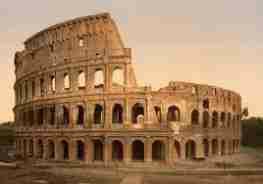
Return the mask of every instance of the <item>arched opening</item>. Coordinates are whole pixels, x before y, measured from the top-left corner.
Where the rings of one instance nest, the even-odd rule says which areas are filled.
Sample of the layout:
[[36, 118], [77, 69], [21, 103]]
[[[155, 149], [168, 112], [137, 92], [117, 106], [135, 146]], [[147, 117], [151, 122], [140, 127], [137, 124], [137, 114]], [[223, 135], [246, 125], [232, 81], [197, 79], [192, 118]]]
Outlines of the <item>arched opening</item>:
[[208, 139], [204, 139], [203, 141], [204, 155], [206, 157], [210, 156], [209, 155], [209, 143]]
[[204, 111], [203, 114], [203, 128], [208, 128], [209, 126], [209, 122], [210, 116], [208, 111]]
[[132, 159], [135, 161], [144, 161], [144, 143], [142, 141], [138, 140], [137, 140], [133, 142], [132, 145]]
[[225, 127], [226, 117], [226, 113], [225, 112], [221, 112], [220, 120], [222, 123], [222, 127]]
[[44, 123], [44, 110], [45, 109], [41, 108], [39, 110], [38, 108], [37, 117], [38, 121], [38, 125], [43, 125]]
[[137, 103], [132, 107], [132, 123], [134, 123], [134, 124], [138, 123], [138, 117], [140, 116], [144, 116], [144, 109], [143, 104]]
[[94, 161], [102, 161], [104, 160], [103, 157], [104, 152], [103, 147], [103, 143], [99, 140], [95, 140], [93, 141], [94, 149]]
[[97, 88], [103, 88], [104, 86], [104, 74], [102, 69], [98, 69], [95, 71], [94, 78], [94, 87]]
[[55, 145], [53, 141], [51, 140], [49, 140], [48, 143], [48, 158], [50, 159], [54, 159], [55, 157]]
[[67, 107], [65, 106], [63, 106], [63, 122], [62, 122], [64, 126], [68, 126], [69, 124], [69, 111]]
[[164, 161], [165, 159], [165, 147], [164, 143], [158, 140], [159, 141], [155, 141], [152, 145], [152, 160], [155, 161]]
[[101, 105], [97, 104], [95, 105], [94, 118], [94, 124], [102, 124], [103, 122], [103, 107]]
[[218, 112], [214, 111], [212, 115], [212, 128], [217, 128], [218, 126]]
[[45, 91], [44, 86], [44, 80], [42, 77], [40, 80], [40, 95], [43, 96], [44, 96]]
[[161, 112], [161, 108], [157, 106], [154, 107], [154, 108], [156, 116], [156, 118], [159, 124], [160, 123], [161, 123], [162, 116]]
[[123, 146], [121, 142], [117, 140], [114, 140], [112, 143], [112, 160], [115, 161], [122, 161], [123, 159]]
[[34, 153], [34, 145], [33, 140], [30, 140], [29, 143], [29, 156], [32, 157], [33, 157]]
[[118, 104], [115, 104], [113, 108], [112, 117], [112, 122], [113, 124], [117, 123], [118, 124], [122, 124], [123, 122], [123, 110], [122, 105]]
[[78, 88], [85, 88], [86, 84], [85, 72], [83, 71], [79, 71], [78, 78]]
[[214, 155], [218, 155], [219, 148], [218, 141], [217, 139], [213, 139], [212, 142], [212, 154]]
[[186, 159], [195, 159], [196, 155], [196, 144], [193, 140], [189, 140], [189, 142], [188, 140], [185, 146], [185, 149]]
[[38, 140], [37, 145], [37, 157], [41, 159], [43, 158], [44, 148], [43, 141], [42, 140]]
[[66, 72], [64, 75], [64, 89], [69, 89], [70, 87], [70, 81], [69, 76]]
[[79, 140], [75, 143], [77, 143], [76, 148], [77, 146], [77, 159], [80, 160], [85, 160], [85, 144], [81, 141]]
[[25, 140], [23, 140], [23, 154], [25, 158], [27, 155], [27, 141]]
[[82, 126], [84, 125], [84, 117], [85, 111], [83, 107], [79, 105], [80, 106], [77, 106], [78, 111], [77, 118], [77, 125]]
[[226, 145], [225, 140], [222, 140], [221, 143], [221, 154], [222, 156], [226, 154]]
[[115, 68], [113, 71], [112, 78], [112, 82], [113, 86], [123, 85], [124, 81], [124, 73], [122, 69], [120, 68]]
[[181, 158], [181, 150], [180, 143], [179, 142], [175, 140], [174, 145], [174, 150], [176, 160], [177, 158]]
[[231, 122], [232, 116], [230, 112], [228, 113], [227, 122], [227, 127], [230, 128], [231, 126]]
[[197, 110], [193, 110], [191, 114], [191, 124], [194, 125], [198, 125], [199, 123], [199, 112]]
[[55, 76], [51, 76], [50, 79], [50, 83], [51, 87], [50, 85], [51, 88], [50, 88], [53, 93], [56, 91], [56, 80]]
[[203, 99], [203, 108], [205, 109], [209, 109], [209, 99], [205, 99], [204, 101]]
[[62, 142], [61, 140], [61, 156], [62, 160], [68, 160], [69, 158], [69, 146], [67, 141], [63, 140]]
[[229, 140], [228, 143], [228, 150], [229, 154], [232, 154], [233, 153], [232, 144], [232, 140]]
[[180, 121], [180, 111], [178, 107], [176, 106], [171, 106], [168, 108], [167, 121], [170, 122]]

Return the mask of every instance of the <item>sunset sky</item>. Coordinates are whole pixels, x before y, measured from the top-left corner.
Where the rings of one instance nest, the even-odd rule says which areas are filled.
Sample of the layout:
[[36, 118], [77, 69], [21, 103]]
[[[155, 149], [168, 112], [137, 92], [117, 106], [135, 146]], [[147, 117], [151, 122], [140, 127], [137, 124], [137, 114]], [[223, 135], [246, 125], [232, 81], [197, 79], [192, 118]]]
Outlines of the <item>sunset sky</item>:
[[0, 95], [0, 122], [4, 121], [13, 120], [12, 110], [14, 103], [13, 85], [15, 80], [13, 60], [15, 51], [23, 49], [23, 42], [33, 34], [51, 25], [80, 16], [85, 16], [103, 12], [109, 12], [117, 24], [126, 47], [132, 48], [135, 68], [138, 82], [142, 85], [151, 85], [156, 89], [166, 85], [172, 80], [187, 81], [210, 84], [233, 90], [240, 93], [243, 98], [243, 106], [248, 106], [251, 116], [263, 116], [263, 0], [257, 0], [186, 0], [182, 1], [176, 0], [157, 1], [149, 0], [77, 0], [73, 1], [61, 0], [46, 0], [42, 1], [34, 0], [19, 1], [15, 0], [9, 0], [1, 3], [0, 10], [0, 82], [1, 86]]

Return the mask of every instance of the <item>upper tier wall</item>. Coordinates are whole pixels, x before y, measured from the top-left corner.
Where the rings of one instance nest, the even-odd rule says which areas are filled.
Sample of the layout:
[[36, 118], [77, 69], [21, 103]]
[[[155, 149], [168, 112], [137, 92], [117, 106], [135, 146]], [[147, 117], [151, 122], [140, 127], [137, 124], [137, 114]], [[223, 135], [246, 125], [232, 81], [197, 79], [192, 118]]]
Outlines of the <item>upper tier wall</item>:
[[17, 79], [29, 73], [54, 65], [60, 64], [64, 62], [68, 62], [74, 59], [80, 58], [81, 59], [95, 59], [102, 56], [108, 55], [112, 56], [121, 55], [129, 55], [125, 49], [117, 27], [115, 23], [112, 19], [109, 14], [105, 13], [92, 16], [83, 17], [64, 22], [50, 27], [34, 35], [25, 41], [25, 48], [23, 51], [15, 53], [15, 63]]

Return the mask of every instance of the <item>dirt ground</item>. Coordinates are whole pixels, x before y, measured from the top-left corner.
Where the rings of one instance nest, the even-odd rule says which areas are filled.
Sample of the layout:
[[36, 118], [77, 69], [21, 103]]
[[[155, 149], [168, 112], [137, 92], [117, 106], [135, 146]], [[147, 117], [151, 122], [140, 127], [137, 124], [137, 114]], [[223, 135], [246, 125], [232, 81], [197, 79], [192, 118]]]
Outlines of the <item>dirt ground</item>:
[[[46, 166], [44, 165], [36, 167], [30, 162], [23, 163], [18, 164], [17, 168], [0, 167], [0, 184], [119, 184], [126, 178], [131, 175], [134, 168], [120, 170], [112, 168], [91, 168], [83, 166], [73, 167], [67, 164], [58, 167], [55, 163], [53, 166]], [[172, 184], [176, 183], [185, 184], [231, 184], [235, 183], [242, 184], [263, 184], [263, 175], [229, 175], [231, 174], [221, 175], [213, 174], [207, 175], [207, 173], [200, 175], [189, 175], [189, 173], [184, 175], [175, 175], [176, 170], [173, 172], [155, 172], [155, 174], [148, 172], [137, 172], [136, 174], [141, 176], [143, 182], [140, 184]], [[214, 164], [220, 162], [224, 162], [231, 165], [230, 169], [263, 169], [263, 152], [261, 152], [249, 149], [246, 149], [240, 154], [224, 158], [222, 157], [213, 159], [209, 161], [193, 163], [180, 163], [177, 165], [177, 169], [189, 169], [193, 171], [198, 171], [204, 169], [208, 170], [217, 169], [223, 169]], [[146, 167], [145, 169], [141, 171], [147, 171]], [[161, 170], [158, 167], [156, 170]], [[135, 181], [131, 183], [135, 183]]]

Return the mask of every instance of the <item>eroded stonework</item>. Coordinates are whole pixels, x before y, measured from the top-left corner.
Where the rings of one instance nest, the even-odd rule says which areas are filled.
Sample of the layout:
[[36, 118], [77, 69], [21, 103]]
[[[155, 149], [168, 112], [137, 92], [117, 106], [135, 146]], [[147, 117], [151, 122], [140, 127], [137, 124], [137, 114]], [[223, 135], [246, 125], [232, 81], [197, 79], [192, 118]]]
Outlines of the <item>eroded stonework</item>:
[[116, 25], [108, 13], [95, 15], [79, 18], [52, 26], [36, 34], [25, 41], [25, 50], [15, 53], [16, 82], [14, 86], [16, 97], [16, 104], [14, 108], [16, 128], [16, 150], [22, 156], [51, 161], [56, 160], [81, 161], [90, 164], [112, 164], [116, 162], [128, 165], [138, 161], [151, 163], [160, 162], [172, 165], [178, 160], [191, 159], [204, 159], [214, 156], [221, 156], [239, 152], [241, 132], [241, 99], [240, 95], [232, 91], [213, 86], [182, 82], [170, 82], [168, 86], [154, 92], [150, 87], [138, 87], [132, 64], [131, 49], [125, 47], [120, 36]]

